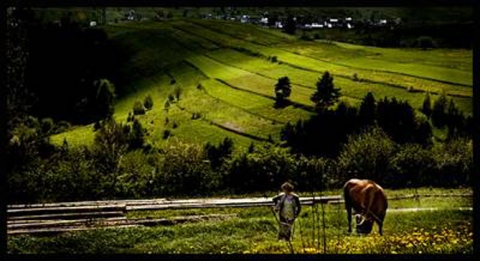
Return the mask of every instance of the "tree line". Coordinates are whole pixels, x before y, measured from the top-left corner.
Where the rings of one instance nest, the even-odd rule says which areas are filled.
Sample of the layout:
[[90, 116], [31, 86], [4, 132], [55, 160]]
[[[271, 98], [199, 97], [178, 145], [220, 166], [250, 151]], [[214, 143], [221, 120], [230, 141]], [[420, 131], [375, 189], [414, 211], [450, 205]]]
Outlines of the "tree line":
[[205, 145], [176, 142], [161, 148], [153, 148], [143, 139], [145, 132], [140, 123], [122, 124], [111, 119], [104, 121], [96, 132], [93, 146], [70, 147], [67, 142], [58, 147], [53, 147], [48, 156], [40, 157], [36, 154], [31, 154], [28, 161], [8, 173], [8, 203], [35, 202], [140, 198], [228, 195], [251, 193], [272, 193], [286, 180], [290, 181], [302, 192], [324, 189], [340, 189], [346, 179], [355, 177], [373, 179], [387, 188], [398, 188], [428, 186], [448, 187], [471, 186], [473, 172], [472, 141], [466, 138], [457, 138], [427, 147], [412, 143], [401, 144], [394, 141], [379, 126], [370, 126], [355, 134], [350, 134], [342, 145], [337, 157], [313, 156], [296, 153], [289, 148], [274, 144], [262, 145], [251, 144], [249, 148], [233, 155], [236, 144], [228, 138], [217, 144], [210, 143]]

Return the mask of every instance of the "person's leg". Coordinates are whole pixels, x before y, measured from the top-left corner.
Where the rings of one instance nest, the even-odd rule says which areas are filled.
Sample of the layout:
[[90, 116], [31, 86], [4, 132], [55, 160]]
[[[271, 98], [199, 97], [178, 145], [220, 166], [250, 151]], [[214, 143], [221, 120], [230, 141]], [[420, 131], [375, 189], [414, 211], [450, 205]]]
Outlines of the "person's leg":
[[285, 224], [287, 220], [281, 216], [280, 215], [279, 221], [280, 219], [279, 229], [280, 227], [279, 232], [278, 238], [279, 240], [283, 239], [288, 240], [287, 234], [288, 232], [288, 228]]

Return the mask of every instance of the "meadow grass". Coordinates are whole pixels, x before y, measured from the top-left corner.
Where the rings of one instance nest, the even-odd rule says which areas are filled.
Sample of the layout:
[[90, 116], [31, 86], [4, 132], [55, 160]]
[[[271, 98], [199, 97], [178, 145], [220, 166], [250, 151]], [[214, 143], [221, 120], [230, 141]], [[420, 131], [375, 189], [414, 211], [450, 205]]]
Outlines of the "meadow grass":
[[[187, 223], [170, 226], [160, 226], [102, 230], [66, 233], [55, 236], [8, 236], [7, 241], [7, 253], [190, 253], [214, 253], [218, 254], [237, 253], [291, 253], [288, 244], [282, 241], [277, 241], [277, 227], [275, 219], [269, 207], [254, 207], [250, 208], [230, 208], [142, 211], [131, 212], [126, 215], [130, 218], [169, 218], [177, 216], [209, 214], [236, 214], [236, 217], [222, 221], [207, 221], [196, 223]], [[473, 247], [473, 217], [472, 212], [455, 210], [456, 207], [472, 207], [471, 198], [420, 198], [421, 207], [439, 207], [442, 211], [396, 212], [387, 212], [384, 227], [384, 235], [379, 237], [376, 225], [370, 235], [348, 234], [346, 213], [342, 205], [325, 205], [325, 223], [326, 253], [348, 254], [353, 253], [411, 254], [428, 253], [473, 253]], [[305, 253], [310, 254], [323, 253], [323, 234], [319, 228], [322, 220], [320, 205], [316, 207], [304, 206], [301, 214], [296, 222], [293, 240], [293, 251], [298, 254]], [[389, 209], [400, 207], [416, 207], [416, 201], [412, 199], [389, 201]], [[461, 193], [466, 190], [434, 189], [433, 193]], [[409, 194], [409, 190], [396, 190], [400, 194]]]
[[[422, 50], [369, 47], [335, 42], [311, 41], [300, 41], [294, 36], [255, 26], [230, 22], [206, 21], [195, 19], [175, 19], [171, 21], [110, 24], [104, 27], [111, 38], [130, 52], [130, 63], [124, 70], [135, 79], [126, 89], [130, 91], [119, 97], [115, 105], [114, 119], [124, 123], [136, 100], [141, 101], [149, 94], [154, 100], [154, 108], [143, 115], [137, 117], [150, 133], [146, 141], [161, 147], [170, 140], [162, 138], [165, 130], [170, 130], [174, 135], [170, 138], [199, 143], [212, 142], [216, 143], [230, 136], [242, 148], [254, 140], [214, 126], [211, 122], [242, 132], [264, 138], [271, 135], [277, 141], [282, 124], [308, 118], [312, 112], [292, 106], [280, 109], [274, 107], [274, 86], [279, 77], [288, 76], [293, 84], [290, 100], [308, 107], [313, 107], [310, 97], [315, 90], [315, 83], [326, 69], [334, 74], [334, 84], [342, 90], [342, 100], [357, 107], [368, 90], [372, 92], [377, 100], [386, 96], [409, 101], [414, 108], [420, 109], [424, 98], [424, 92], [408, 92], [408, 87], [439, 92], [444, 89], [450, 94], [457, 94], [465, 97], [452, 97], [461, 111], [468, 115], [472, 115], [472, 88], [437, 81], [446, 80], [465, 84], [470, 78], [471, 50]], [[94, 139], [93, 124], [82, 126], [74, 126], [71, 130], [51, 136], [52, 144], [61, 145], [65, 138], [71, 146], [92, 145]], [[182, 96], [177, 105], [185, 110], [173, 107], [166, 112], [163, 106], [175, 88], [182, 89]], [[192, 120], [191, 112], [201, 112], [204, 117], [199, 120]], [[274, 63], [267, 60], [267, 56], [277, 56], [280, 62]], [[353, 81], [353, 73], [366, 81]], [[435, 136], [442, 136], [444, 132], [434, 129]], [[195, 89], [200, 84], [204, 86], [202, 91]], [[383, 72], [384, 68], [395, 72]], [[411, 76], [416, 73], [419, 77]]]

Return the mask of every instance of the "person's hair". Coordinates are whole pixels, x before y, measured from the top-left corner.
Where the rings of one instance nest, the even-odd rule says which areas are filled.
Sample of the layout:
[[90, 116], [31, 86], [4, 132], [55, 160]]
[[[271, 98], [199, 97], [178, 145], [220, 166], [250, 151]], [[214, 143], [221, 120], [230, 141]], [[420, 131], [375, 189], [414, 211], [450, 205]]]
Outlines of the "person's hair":
[[294, 186], [290, 183], [289, 182], [285, 182], [285, 183], [281, 185], [281, 189], [286, 191], [291, 192], [294, 190]]

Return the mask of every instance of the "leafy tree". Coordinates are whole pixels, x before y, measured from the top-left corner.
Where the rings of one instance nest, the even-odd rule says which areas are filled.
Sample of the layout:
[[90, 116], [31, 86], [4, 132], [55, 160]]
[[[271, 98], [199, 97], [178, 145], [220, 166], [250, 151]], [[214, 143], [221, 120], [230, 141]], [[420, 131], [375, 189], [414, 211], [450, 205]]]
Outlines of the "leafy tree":
[[151, 110], [153, 106], [153, 100], [150, 95], [149, 95], [145, 97], [144, 102], [143, 104], [146, 109], [147, 110]]
[[364, 97], [360, 106], [359, 113], [360, 120], [361, 120], [363, 124], [369, 125], [374, 123], [376, 116], [376, 102], [372, 92], [368, 92], [365, 97]]
[[277, 84], [275, 84], [275, 88], [276, 102], [277, 105], [284, 105], [287, 101], [291, 93], [291, 86], [289, 78], [285, 76], [286, 77], [283, 77], [279, 78]]
[[429, 118], [431, 117], [432, 111], [432, 106], [429, 92], [426, 92], [426, 94], [423, 103], [422, 108], [422, 112]]
[[340, 88], [335, 88], [333, 82], [333, 78], [327, 70], [317, 82], [316, 85], [317, 90], [311, 97], [311, 101], [315, 102], [315, 105], [318, 110], [322, 110], [327, 108], [332, 105], [338, 100], [341, 95]]

